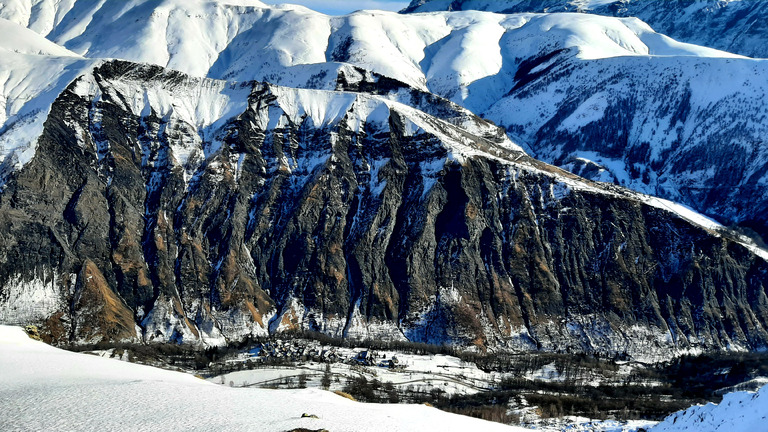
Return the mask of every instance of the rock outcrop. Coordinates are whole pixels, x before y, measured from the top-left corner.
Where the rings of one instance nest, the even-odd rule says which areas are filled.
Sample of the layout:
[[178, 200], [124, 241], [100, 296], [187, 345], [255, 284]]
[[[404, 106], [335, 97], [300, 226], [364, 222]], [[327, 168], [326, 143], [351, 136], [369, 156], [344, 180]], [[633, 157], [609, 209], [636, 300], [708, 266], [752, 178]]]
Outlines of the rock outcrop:
[[218, 344], [252, 335], [306, 328], [335, 336], [388, 338], [499, 349], [538, 349], [668, 357], [680, 352], [702, 349], [761, 349], [768, 346], [768, 263], [735, 234], [691, 221], [648, 198], [615, 186], [594, 183], [530, 158], [498, 129], [446, 100], [401, 88], [386, 97], [393, 81], [367, 81], [367, 92], [299, 90], [259, 82], [235, 83], [199, 78], [153, 66], [111, 60], [73, 82], [54, 102], [32, 160], [7, 178], [0, 200], [0, 320], [39, 323], [44, 334], [58, 342], [134, 339]]

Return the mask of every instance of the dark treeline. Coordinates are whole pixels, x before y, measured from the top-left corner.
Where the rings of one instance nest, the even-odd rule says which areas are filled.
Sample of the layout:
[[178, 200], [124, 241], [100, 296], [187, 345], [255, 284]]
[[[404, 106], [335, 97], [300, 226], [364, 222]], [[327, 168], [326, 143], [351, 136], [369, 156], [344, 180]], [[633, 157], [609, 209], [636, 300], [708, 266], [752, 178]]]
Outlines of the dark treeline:
[[[397, 341], [364, 340], [358, 341], [335, 338], [315, 332], [294, 332], [260, 338], [251, 338], [222, 347], [205, 348], [186, 345], [132, 343], [77, 345], [65, 348], [75, 351], [114, 350], [113, 355], [122, 357], [126, 353], [129, 361], [192, 370], [209, 377], [239, 370], [270, 366], [293, 365], [297, 362], [318, 359], [268, 356], [242, 362], [227, 362], [223, 361], [250, 349], [280, 340], [284, 344], [314, 341], [325, 347], [361, 348], [371, 350], [383, 350], [420, 355], [451, 355], [475, 364], [484, 371], [504, 372], [509, 376], [489, 390], [473, 395], [448, 395], [438, 389], [428, 391], [412, 386], [400, 386], [360, 377], [348, 379], [342, 389], [360, 401], [383, 403], [427, 403], [447, 411], [505, 423], [516, 423], [518, 419], [506, 410], [510, 402], [525, 400], [528, 406], [538, 406], [538, 414], [544, 417], [575, 415], [597, 419], [613, 418], [626, 419], [661, 419], [670, 413], [697, 403], [718, 402], [722, 399], [721, 389], [734, 386], [759, 376], [768, 376], [768, 353], [712, 353], [695, 356], [683, 356], [666, 363], [651, 365], [633, 364], [631, 374], [620, 374], [619, 358], [607, 358], [596, 355], [540, 352], [518, 353], [469, 352], [450, 346]], [[527, 375], [540, 370], [548, 365], [557, 375], [533, 380]], [[330, 373], [328, 369], [321, 380], [326, 389], [330, 383]], [[285, 382], [287, 386], [304, 386], [306, 381], [302, 382]]]

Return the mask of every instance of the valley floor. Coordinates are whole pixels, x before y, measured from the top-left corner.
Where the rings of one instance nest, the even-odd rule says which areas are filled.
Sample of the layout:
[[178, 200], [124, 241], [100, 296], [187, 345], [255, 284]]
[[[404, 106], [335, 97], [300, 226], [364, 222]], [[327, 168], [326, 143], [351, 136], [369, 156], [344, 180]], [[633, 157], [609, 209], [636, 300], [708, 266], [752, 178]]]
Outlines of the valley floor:
[[[302, 430], [313, 431], [521, 431], [530, 430], [443, 411], [421, 402], [430, 401], [441, 408], [549, 432], [560, 431], [581, 432], [698, 431], [759, 432], [768, 422], [768, 385], [757, 392], [737, 391], [726, 395], [720, 404], [697, 405], [672, 414], [660, 423], [646, 420], [593, 420], [606, 417], [606, 412], [587, 417], [541, 415], [548, 406], [534, 403], [536, 394], [562, 405], [579, 403], [566, 389], [563, 359], [549, 356], [533, 362], [536, 372], [522, 375], [518, 381], [511, 381], [501, 373], [483, 371], [476, 364], [448, 355], [366, 350], [360, 348], [328, 347], [311, 341], [299, 340], [270, 342], [208, 363], [207, 371], [230, 369], [222, 374], [208, 373], [209, 378], [133, 363], [133, 351], [114, 348], [84, 354], [62, 350], [31, 339], [22, 328], [0, 325], [0, 431], [174, 430], [197, 431], [213, 430], [282, 432]], [[635, 377], [630, 366], [622, 364], [595, 383], [596, 375], [580, 373], [581, 387], [605, 391], [613, 381]], [[166, 355], [164, 366], [193, 370], [171, 355]], [[289, 360], [296, 353], [321, 356], [322, 362]], [[761, 377], [727, 389], [755, 388], [765, 382]], [[336, 394], [332, 390], [349, 392], [364, 402], [383, 401], [400, 403], [361, 403]], [[587, 369], [599, 370], [603, 367], [582, 359]], [[696, 365], [704, 360], [698, 359], [680, 363]], [[678, 367], [687, 376], [692, 375], [687, 367]], [[475, 408], [498, 408], [490, 411], [471, 411]], [[529, 381], [540, 387], [523, 385]]]
[[[90, 355], [67, 352], [32, 340], [19, 328], [0, 325], [0, 413], [0, 431], [60, 430], [171, 430], [200, 431], [220, 430], [237, 431], [288, 431], [300, 428], [312, 430], [326, 429], [333, 432], [348, 431], [513, 431], [522, 429], [448, 413], [423, 405], [387, 405], [358, 403], [326, 391], [315, 389], [293, 390], [277, 390], [246, 388], [232, 388], [207, 382], [190, 375]], [[303, 414], [315, 415], [319, 418], [302, 418]]]

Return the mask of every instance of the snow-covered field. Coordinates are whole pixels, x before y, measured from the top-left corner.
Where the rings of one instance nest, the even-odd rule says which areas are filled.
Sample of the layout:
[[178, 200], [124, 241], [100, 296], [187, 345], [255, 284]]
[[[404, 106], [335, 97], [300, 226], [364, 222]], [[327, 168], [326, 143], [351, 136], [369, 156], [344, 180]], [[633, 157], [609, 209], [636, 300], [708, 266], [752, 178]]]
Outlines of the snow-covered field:
[[[455, 357], [443, 355], [416, 355], [388, 352], [378, 352], [379, 360], [383, 362], [394, 357], [398, 359], [398, 368], [394, 370], [381, 366], [366, 367], [340, 363], [329, 364], [332, 378], [331, 390], [341, 390], [347, 379], [359, 377], [393, 384], [396, 389], [428, 393], [434, 389], [438, 389], [448, 395], [463, 394], [473, 394], [491, 389], [502, 378], [501, 374], [484, 372], [473, 364], [464, 362]], [[211, 378], [210, 381], [217, 383], [231, 383], [238, 387], [261, 387], [280, 386], [281, 382], [286, 380], [295, 385], [297, 378], [301, 375], [305, 375], [308, 387], [320, 387], [321, 378], [325, 371], [326, 363], [307, 362], [290, 366], [261, 367], [256, 369], [233, 372]], [[355, 358], [353, 351], [362, 351], [341, 348], [338, 353], [347, 358]]]
[[[262, 365], [255, 368], [226, 373], [210, 378], [211, 383], [231, 384], [236, 387], [295, 387], [299, 377], [303, 375], [308, 387], [319, 387], [327, 366], [332, 380], [330, 390], [342, 390], [347, 381], [359, 377], [384, 383], [390, 383], [399, 391], [427, 393], [437, 390], [446, 395], [472, 395], [497, 388], [504, 379], [511, 379], [519, 377], [512, 372], [485, 372], [473, 363], [464, 361], [454, 356], [435, 354], [421, 355], [390, 351], [369, 351], [359, 348], [332, 348], [341, 360], [328, 363], [310, 361], [279, 365]], [[561, 374], [555, 364], [551, 363], [523, 374], [523, 378], [531, 381], [554, 382], [575, 381], [582, 385], [593, 386], [609, 384], [620, 385], [633, 370], [634, 366], [624, 365], [615, 373], [608, 376], [591, 373], [581, 373], [577, 376]], [[361, 351], [375, 356], [374, 364], [367, 366], [349, 361], [356, 358]], [[234, 363], [260, 360], [257, 354], [247, 354], [228, 361]], [[396, 367], [390, 368], [388, 361], [396, 358]], [[645, 385], [655, 385], [653, 381]]]
[[[422, 405], [395, 405], [361, 404], [322, 390], [272, 390], [245, 388], [232, 388], [207, 382], [190, 375], [84, 354], [77, 354], [57, 349], [31, 339], [18, 327], [0, 326], [0, 431], [124, 430], [247, 431], [288, 431], [296, 428], [323, 429], [334, 431], [504, 431], [525, 430], [447, 413]], [[301, 418], [304, 413], [315, 415], [320, 418]]]
[[[21, 328], [0, 325], [0, 431], [147, 430], [231, 430], [286, 431], [300, 428], [339, 431], [521, 431], [528, 430], [451, 414], [423, 405], [361, 404], [319, 389], [281, 390], [230, 387], [209, 382], [190, 375], [92, 355], [64, 351], [30, 339]], [[536, 424], [536, 430], [551, 431], [633, 432], [643, 428], [658, 432], [679, 431], [763, 431], [768, 423], [768, 385], [757, 392], [737, 392], [726, 395], [722, 403], [697, 406], [673, 414], [657, 425], [646, 421], [619, 422], [614, 420], [593, 422], [585, 418], [568, 418]], [[431, 373], [438, 379], [442, 369], [467, 368], [449, 356], [402, 357], [410, 369], [421, 370], [424, 379]], [[247, 380], [255, 370], [226, 375], [229, 381]], [[472, 377], [482, 372], [468, 368], [465, 375]], [[305, 413], [319, 418], [301, 418]]]

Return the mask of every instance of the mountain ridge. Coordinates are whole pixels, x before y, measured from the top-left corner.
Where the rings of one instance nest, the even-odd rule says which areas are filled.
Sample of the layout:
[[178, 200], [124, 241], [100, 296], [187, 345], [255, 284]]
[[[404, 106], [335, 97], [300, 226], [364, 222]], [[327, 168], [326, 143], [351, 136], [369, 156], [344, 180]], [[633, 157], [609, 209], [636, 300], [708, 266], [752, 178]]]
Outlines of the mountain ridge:
[[[277, 87], [259, 83], [232, 84], [189, 76], [154, 66], [110, 60], [70, 85], [53, 105], [35, 158], [10, 177], [0, 203], [5, 242], [0, 257], [17, 265], [3, 268], [4, 294], [1, 300], [3, 319], [37, 321], [58, 342], [133, 339], [218, 344], [252, 335], [302, 329], [355, 338], [390, 338], [491, 348], [563, 350], [628, 354], [642, 358], [665, 358], [671, 354], [729, 347], [760, 348], [768, 339], [764, 326], [767, 300], [760, 277], [768, 263], [712, 228], [697, 226], [660, 206], [649, 206], [632, 192], [586, 181], [528, 157], [502, 134], [488, 133], [486, 138], [381, 96]], [[218, 129], [203, 133], [184, 105], [184, 94], [206, 107], [219, 106], [230, 120], [206, 117]], [[689, 301], [729, 311], [719, 319], [705, 308], [704, 317], [670, 312]], [[474, 122], [476, 131], [494, 131], [479, 119], [472, 120], [458, 107], [443, 100], [443, 110], [455, 110], [459, 125]], [[649, 235], [649, 230], [678, 232], [675, 242]], [[715, 283], [721, 270], [744, 288]], [[201, 98], [200, 91], [224, 96], [228, 103], [214, 103], [223, 96]], [[173, 104], [164, 103], [163, 92], [173, 90]], [[433, 110], [438, 98], [424, 104]], [[620, 244], [615, 236], [632, 238]], [[708, 270], [697, 270], [702, 259]]]
[[[722, 129], [741, 137], [745, 153], [759, 153], [763, 133], [759, 95], [764, 89], [755, 83], [744, 82], [741, 89], [723, 80], [730, 75], [747, 78], [766, 74], [757, 63], [723, 52], [676, 42], [654, 32], [637, 18], [609, 18], [585, 14], [495, 14], [472, 12], [400, 15], [382, 12], [362, 12], [334, 18], [291, 5], [281, 8], [229, 6], [226, 3], [193, 2], [167, 2], [150, 7], [143, 3], [109, 3], [97, 14], [104, 17], [71, 34], [62, 42], [87, 47], [90, 54], [153, 62], [200, 76], [230, 80], [262, 80], [294, 87], [335, 89], [337, 74], [350, 73], [348, 64], [386, 76], [421, 90], [428, 90], [466, 107], [508, 129], [511, 137], [535, 156], [593, 179], [617, 183], [650, 194], [680, 202], [728, 225], [742, 225], [760, 236], [766, 236], [765, 200], [759, 193], [747, 192], [754, 209], [734, 198], [734, 185], [755, 184], [763, 180], [751, 177], [765, 171], [760, 155], [736, 160], [733, 167], [721, 167], [715, 162], [717, 170], [728, 172], [725, 183], [721, 174], [708, 174], [689, 157], [665, 160], [671, 142], [681, 142], [690, 154], [699, 141], [723, 150], [731, 144], [717, 129]], [[689, 100], [687, 87], [718, 86], [733, 90], [741, 101], [738, 115], [748, 120], [746, 126], [722, 121], [716, 127], [691, 131], [695, 124], [727, 117], [732, 110], [726, 93], [720, 99]], [[646, 83], [680, 83], [669, 96], [687, 117], [649, 118], [650, 113], [662, 109], [654, 105], [666, 89], [654, 94], [642, 88]], [[568, 131], [588, 119], [581, 111], [594, 106], [589, 125], [596, 130], [615, 130], [621, 138], [570, 135]], [[141, 35], [138, 43], [127, 44], [106, 34], [104, 29], [116, 26]], [[651, 105], [635, 112], [625, 110], [619, 119], [600, 114], [604, 105]], [[570, 96], [546, 104], [528, 96], [547, 97], [547, 91]], [[608, 79], [625, 81], [602, 93], [603, 74], [608, 73]], [[695, 172], [704, 177], [696, 184], [674, 179], [690, 177]], [[701, 68], [723, 70], [718, 75], [691, 72]], [[215, 24], [202, 27], [201, 16], [213, 16]], [[572, 70], [582, 77], [572, 82], [562, 78]], [[637, 73], [637, 65], [652, 71], [652, 78]], [[183, 37], [191, 27], [200, 30], [196, 38]], [[201, 36], [211, 49], [196, 51]], [[588, 100], [596, 92], [608, 95], [599, 101]], [[539, 135], [559, 135], [555, 143]], [[300, 31], [295, 37], [285, 38], [275, 36]], [[584, 118], [570, 126], [558, 122]], [[165, 25], [157, 32], [153, 23], [158, 20]], [[126, 11], [120, 15], [111, 10], [118, 6]], [[679, 120], [690, 124], [682, 127], [672, 123]], [[624, 154], [618, 153], [614, 147], [624, 145]], [[485, 42], [498, 39], [498, 47]], [[532, 111], [530, 115], [518, 115], [521, 111]], [[537, 82], [553, 81], [548, 87]]]
[[678, 40], [757, 58], [768, 58], [765, 41], [768, 36], [768, 29], [761, 18], [768, 9], [768, 5], [760, 1], [708, 0], [682, 0], [674, 1], [652, 0], [512, 0], [491, 1], [487, 0], [413, 0], [401, 13], [431, 12], [445, 10], [478, 10], [505, 13], [540, 12], [575, 12], [608, 16], [625, 17], [637, 17], [651, 25], [656, 31], [670, 36]]
[[[667, 40], [636, 20], [567, 15], [463, 13], [417, 16], [364, 12], [333, 19], [301, 8], [240, 7], [245, 21], [259, 16], [287, 31], [301, 19], [340, 25], [319, 45], [323, 63], [278, 63], [270, 77], [294, 87], [242, 79], [219, 80], [145, 63], [69, 56], [50, 87], [32, 88], [14, 115], [30, 113], [42, 129], [27, 130], [28, 158], [4, 171], [5, 185], [0, 197], [0, 321], [34, 321], [57, 343], [132, 340], [216, 345], [282, 331], [309, 330], [340, 337], [392, 339], [455, 344], [478, 350], [543, 350], [625, 356], [652, 361], [707, 350], [759, 350], [768, 345], [768, 297], [765, 292], [766, 254], [744, 237], [683, 207], [612, 185], [590, 181], [529, 157], [508, 133], [457, 104], [496, 66], [463, 58], [441, 80], [461, 80], [463, 68], [476, 67], [452, 101], [425, 91], [438, 77], [422, 71], [422, 62], [440, 69], [459, 48], [468, 51], [490, 32], [499, 37], [499, 52], [517, 39], [527, 41], [524, 54], [500, 56], [508, 90], [505, 101], [537, 97], [568, 77], [616, 64], [623, 80], [631, 63], [752, 65], [760, 75], [761, 62]], [[411, 69], [391, 77], [368, 52], [373, 41], [386, 42]], [[426, 52], [399, 51], [397, 28], [423, 37]], [[571, 89], [572, 101], [551, 108], [562, 125], [582, 103]], [[152, 16], [136, 1], [120, 17]], [[193, 62], [208, 71], [214, 62], [204, 53]], [[576, 117], [574, 121], [591, 124], [607, 116]], [[225, 8], [226, 4], [197, 2], [190, 7]], [[63, 57], [35, 54], [32, 58], [56, 62]], [[648, 55], [660, 49], [679, 54], [671, 57]], [[11, 67], [22, 77], [31, 62]], [[598, 24], [609, 33], [594, 32], [585, 24]], [[670, 68], [659, 67], [660, 76], [671, 76]]]
[[[342, 17], [329, 17], [300, 7], [229, 6], [224, 3], [193, 2], [186, 6], [167, 1], [154, 8], [144, 4], [121, 4], [127, 12], [97, 21], [68, 36], [76, 45], [89, 46], [94, 55], [113, 55], [178, 68], [194, 75], [238, 81], [256, 79], [294, 87], [336, 89], [338, 74], [357, 76], [356, 67], [450, 99], [507, 128], [511, 138], [531, 154], [593, 180], [608, 181], [682, 203], [727, 225], [737, 225], [760, 236], [766, 236], [765, 199], [758, 191], [746, 191], [743, 201], [733, 188], [760, 183], [766, 159], [760, 155], [763, 131], [760, 76], [766, 75], [761, 63], [720, 51], [679, 43], [653, 31], [641, 21], [581, 14], [533, 14], [499, 15], [471, 12], [402, 15], [380, 12], [361, 12]], [[724, 167], [723, 158], [714, 159], [712, 173], [689, 156], [670, 158], [669, 149], [675, 141], [684, 144], [680, 155], [697, 153], [698, 142], [725, 152], [730, 146], [729, 133], [738, 136], [745, 154]], [[152, 22], [152, 16], [175, 17], [159, 33], [152, 25], [139, 28], [140, 41], [152, 41], [153, 49], [143, 50], [145, 42], [129, 43], [105, 33], [105, 24], [130, 29], [146, 21]], [[732, 92], [716, 98], [690, 99], [690, 87], [714, 86]], [[582, 124], [595, 131], [610, 130], [621, 136], [585, 136], [569, 132]], [[667, 116], [657, 104], [664, 94], [683, 116]], [[731, 97], [742, 100], [736, 110], [746, 124], [716, 119], [732, 116]], [[623, 110], [615, 116], [610, 106], [641, 105], [643, 110]], [[199, 20], [209, 13], [216, 23], [203, 29]], [[287, 34], [298, 30], [303, 32], [292, 38], [275, 38], [270, 34]], [[182, 37], [190, 27], [201, 30], [196, 38]], [[745, 79], [741, 87], [725, 80], [731, 75]], [[602, 87], [604, 75], [615, 82], [606, 93]], [[116, 3], [110, 3], [100, 15], [110, 17]], [[210, 49], [195, 51], [201, 36]], [[665, 82], [678, 83], [669, 93], [662, 87]], [[650, 77], [637, 73], [638, 67], [652, 72]], [[554, 103], [541, 102], [552, 91]], [[647, 83], [657, 87], [653, 93], [645, 89]], [[700, 122], [713, 126], [694, 130]], [[685, 180], [696, 174], [702, 181]], [[572, 72], [579, 80], [566, 80]], [[705, 69], [720, 70], [716, 76]], [[482, 57], [475, 51], [482, 44]], [[597, 93], [604, 98], [588, 99]]]

